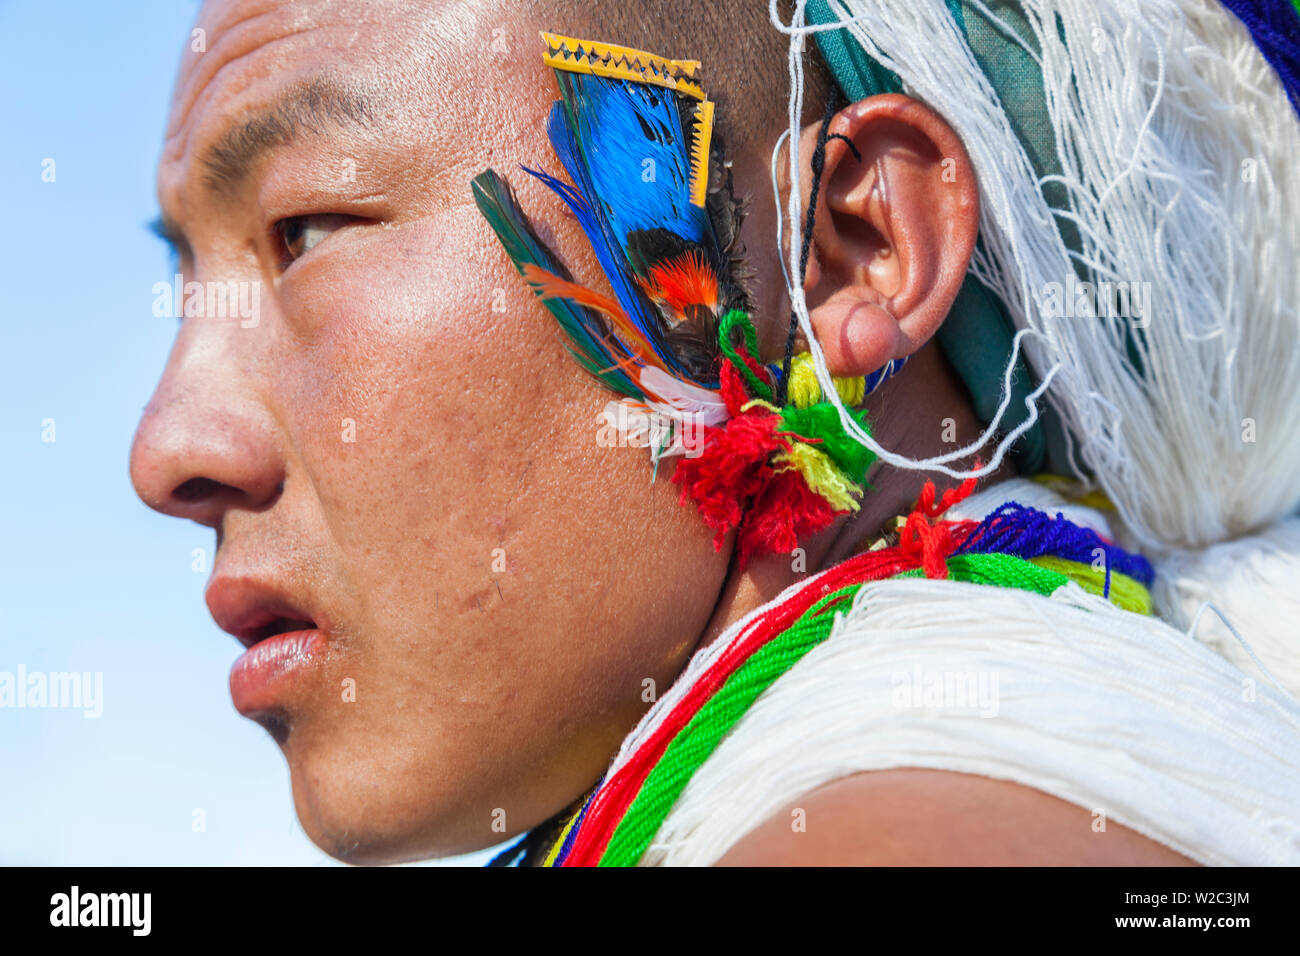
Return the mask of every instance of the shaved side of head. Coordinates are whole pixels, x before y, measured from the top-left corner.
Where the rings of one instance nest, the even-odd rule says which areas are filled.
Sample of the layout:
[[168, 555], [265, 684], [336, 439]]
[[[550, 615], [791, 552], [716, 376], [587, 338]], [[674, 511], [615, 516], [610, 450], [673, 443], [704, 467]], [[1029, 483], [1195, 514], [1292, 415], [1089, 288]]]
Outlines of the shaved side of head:
[[[552, 24], [551, 30], [601, 42], [631, 47], [676, 59], [701, 60], [705, 91], [718, 105], [721, 129], [732, 154], [769, 144], [786, 128], [789, 90], [787, 37], [771, 24], [766, 3], [761, 0], [642, 0], [632, 3], [621, 0], [593, 0], [583, 13], [575, 13], [575, 4], [566, 0], [544, 0], [536, 6], [536, 17]], [[813, 51], [806, 55], [806, 86], [803, 123], [817, 120], [831, 85], [830, 76], [819, 56]], [[788, 17], [787, 3], [781, 3], [782, 15]]]

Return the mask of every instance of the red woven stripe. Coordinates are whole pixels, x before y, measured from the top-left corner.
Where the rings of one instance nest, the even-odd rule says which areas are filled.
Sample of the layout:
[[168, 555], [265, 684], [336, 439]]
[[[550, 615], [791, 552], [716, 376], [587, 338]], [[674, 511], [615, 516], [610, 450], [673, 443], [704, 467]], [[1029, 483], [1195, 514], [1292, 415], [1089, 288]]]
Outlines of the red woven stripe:
[[723, 654], [692, 686], [682, 700], [620, 770], [596, 795], [584, 818], [563, 866], [589, 866], [598, 863], [618, 822], [627, 811], [650, 771], [661, 757], [668, 744], [695, 715], [700, 708], [755, 651], [790, 626], [820, 598], [849, 584], [882, 579], [922, 566], [917, 555], [904, 553], [899, 547], [861, 553], [816, 577], [790, 599], [762, 616], [750, 632]]
[[727, 650], [699, 679], [615, 776], [600, 787], [584, 817], [570, 852], [561, 865], [572, 866], [597, 865], [617, 825], [627, 811], [650, 772], [670, 742], [694, 717], [700, 708], [755, 651], [790, 626], [821, 597], [852, 584], [888, 578], [905, 571], [926, 567], [938, 560], [946, 573], [940, 554], [952, 551], [969, 533], [975, 523], [938, 521], [921, 531], [920, 524], [924, 518], [937, 519], [954, 504], [970, 495], [976, 483], [969, 479], [957, 489], [946, 492], [936, 506], [934, 485], [928, 481], [909, 519], [911, 534], [900, 537], [900, 546], [861, 553], [812, 579], [790, 599], [763, 615], [749, 632]]

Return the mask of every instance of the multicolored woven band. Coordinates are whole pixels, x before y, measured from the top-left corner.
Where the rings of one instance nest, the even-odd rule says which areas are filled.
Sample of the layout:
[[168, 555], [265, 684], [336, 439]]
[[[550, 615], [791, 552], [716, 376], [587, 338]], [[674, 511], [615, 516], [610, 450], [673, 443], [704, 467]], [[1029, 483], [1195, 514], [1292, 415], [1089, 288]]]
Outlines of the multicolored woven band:
[[634, 866], [641, 858], [688, 781], [763, 691], [830, 635], [837, 614], [847, 609], [865, 583], [892, 578], [927, 577], [1014, 588], [1048, 596], [1071, 581], [1127, 610], [1149, 615], [1152, 602], [1147, 588], [1155, 575], [1144, 557], [1124, 551], [1091, 530], [1068, 520], [1010, 502], [980, 522], [939, 520], [944, 512], [974, 489], [970, 481], [960, 489], [947, 491], [936, 504], [934, 485], [928, 485], [912, 513], [900, 521], [896, 544], [867, 551], [809, 580], [798, 592], [755, 618], [692, 685], [626, 760], [621, 761], [565, 825], [542, 863], [553, 866]]

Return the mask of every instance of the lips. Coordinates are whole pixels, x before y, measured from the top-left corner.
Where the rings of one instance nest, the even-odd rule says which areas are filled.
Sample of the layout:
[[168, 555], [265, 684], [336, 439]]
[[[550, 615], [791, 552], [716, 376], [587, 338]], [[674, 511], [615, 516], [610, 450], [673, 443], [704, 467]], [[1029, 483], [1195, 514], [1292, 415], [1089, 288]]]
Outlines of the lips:
[[326, 647], [327, 625], [305, 605], [296, 602], [272, 583], [256, 579], [217, 574], [207, 588], [206, 601], [217, 624], [238, 639], [246, 648], [233, 665], [228, 679], [233, 703], [240, 714], [260, 722], [282, 743], [288, 736], [291, 701], [319, 669]]

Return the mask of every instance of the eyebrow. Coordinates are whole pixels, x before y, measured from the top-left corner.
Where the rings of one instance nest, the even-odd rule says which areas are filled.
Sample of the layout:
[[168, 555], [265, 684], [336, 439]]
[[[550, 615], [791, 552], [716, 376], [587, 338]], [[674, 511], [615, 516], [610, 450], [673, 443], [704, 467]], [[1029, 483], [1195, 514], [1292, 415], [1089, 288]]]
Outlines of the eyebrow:
[[[226, 130], [200, 158], [205, 171], [204, 183], [209, 189], [221, 195], [233, 193], [248, 177], [258, 159], [272, 149], [289, 144], [304, 131], [319, 135], [331, 128], [359, 130], [373, 130], [381, 104], [376, 96], [331, 74], [324, 74], [297, 82], [283, 90], [274, 101], [251, 117]], [[163, 213], [147, 224], [147, 228], [170, 247], [172, 255], [179, 258], [189, 246], [183, 232]]]
[[206, 170], [205, 184], [218, 193], [233, 192], [246, 179], [257, 159], [271, 149], [289, 144], [304, 131], [319, 135], [331, 127], [340, 129], [369, 130], [375, 126], [378, 105], [373, 95], [332, 75], [322, 75], [297, 82], [283, 91], [271, 105], [229, 129], [203, 154], [202, 163]]

